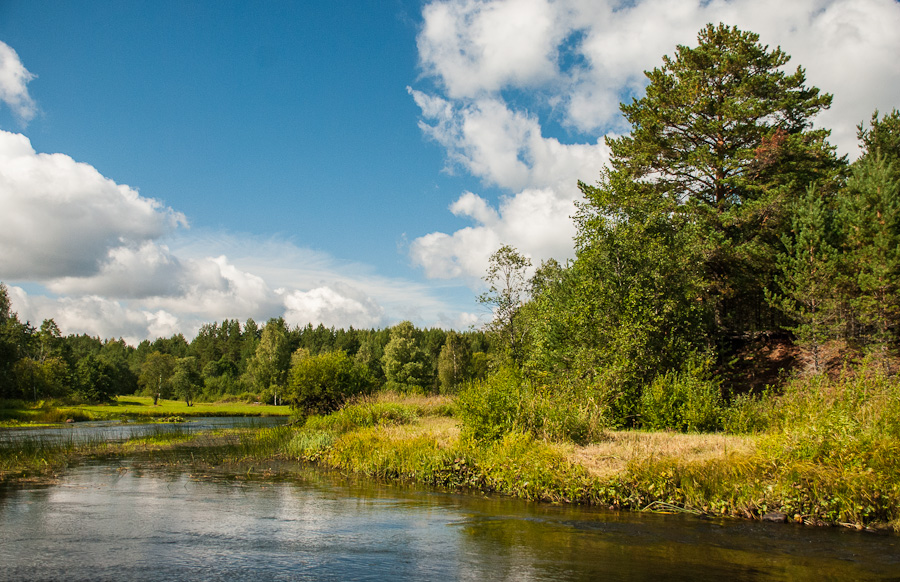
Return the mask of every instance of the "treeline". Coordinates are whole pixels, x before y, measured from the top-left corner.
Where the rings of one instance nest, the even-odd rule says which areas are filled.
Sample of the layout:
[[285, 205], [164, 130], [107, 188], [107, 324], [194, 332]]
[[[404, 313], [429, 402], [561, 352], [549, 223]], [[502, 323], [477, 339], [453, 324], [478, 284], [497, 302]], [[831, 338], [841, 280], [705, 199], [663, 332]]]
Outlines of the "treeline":
[[804, 350], [816, 372], [823, 371], [822, 345], [838, 340], [846, 353], [867, 354], [889, 367], [900, 336], [900, 112], [874, 116], [858, 128], [862, 156], [851, 164], [828, 143], [830, 131], [812, 126], [814, 116], [831, 105], [832, 96], [806, 84], [803, 68], [787, 69], [788, 55], [758, 43], [758, 35], [720, 24], [701, 30], [696, 48], [682, 46], [658, 68], [648, 72], [646, 95], [620, 107], [632, 130], [622, 137], [607, 139], [612, 159], [596, 184], [579, 183], [584, 197], [576, 217], [576, 258], [566, 265], [546, 261], [526, 280], [529, 260], [507, 245], [493, 255], [487, 279], [492, 289], [481, 299], [496, 309], [492, 327], [504, 345], [518, 379], [501, 383], [470, 401], [495, 398], [498, 390], [514, 390], [512, 401], [558, 394], [604, 409], [616, 425], [702, 430], [722, 428], [723, 406], [739, 396], [730, 373], [740, 349], [786, 337]]
[[53, 319], [45, 320], [39, 328], [20, 320], [11, 307], [6, 287], [0, 282], [0, 399], [35, 401], [64, 398], [95, 402], [106, 401], [118, 395], [141, 394], [161, 398], [212, 401], [234, 398], [270, 403], [297, 402], [298, 388], [290, 386], [289, 371], [301, 361], [320, 362], [335, 354], [353, 366], [357, 392], [386, 388], [423, 393], [453, 392], [460, 383], [486, 374], [490, 345], [484, 332], [458, 332], [439, 329], [419, 329], [406, 321], [391, 328], [367, 330], [327, 328], [320, 326], [290, 327], [280, 318], [271, 319], [262, 327], [250, 318], [243, 325], [235, 319], [203, 325], [190, 343], [180, 334], [132, 346], [120, 339], [102, 339], [85, 335], [63, 336]]

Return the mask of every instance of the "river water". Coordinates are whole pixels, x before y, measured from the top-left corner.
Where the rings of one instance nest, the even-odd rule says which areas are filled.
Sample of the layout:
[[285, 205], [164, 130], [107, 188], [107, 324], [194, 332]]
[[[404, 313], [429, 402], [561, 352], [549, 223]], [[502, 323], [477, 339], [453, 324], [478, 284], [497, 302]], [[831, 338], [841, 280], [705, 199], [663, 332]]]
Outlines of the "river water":
[[780, 580], [900, 580], [900, 537], [833, 529], [734, 521], [709, 521], [686, 516], [622, 513], [586, 508], [529, 503], [511, 499], [458, 494], [373, 482], [294, 464], [288, 478], [277, 481], [242, 480], [224, 476], [145, 468], [137, 458], [98, 461], [71, 469], [55, 485], [0, 487], [0, 580], [255, 580], [473, 580], [545, 581]]
[[170, 423], [154, 423], [124, 422], [115, 420], [79, 422], [54, 426], [32, 427], [0, 428], [0, 445], [7, 443], [14, 443], [26, 438], [37, 439], [50, 443], [59, 442], [71, 442], [78, 444], [89, 442], [108, 441], [113, 442], [171, 432], [187, 432], [246, 427], [260, 427], [273, 426], [286, 423], [289, 418], [282, 416], [269, 417], [188, 417], [184, 422]]

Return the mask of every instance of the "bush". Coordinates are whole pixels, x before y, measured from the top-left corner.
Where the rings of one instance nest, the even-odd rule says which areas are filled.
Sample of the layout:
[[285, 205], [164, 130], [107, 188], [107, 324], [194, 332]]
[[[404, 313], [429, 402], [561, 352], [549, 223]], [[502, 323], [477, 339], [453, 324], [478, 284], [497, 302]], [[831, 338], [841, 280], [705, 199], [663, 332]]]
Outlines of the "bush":
[[559, 389], [555, 392], [545, 391], [532, 394], [526, 397], [520, 406], [519, 419], [519, 426], [536, 438], [553, 441], [569, 441], [580, 445], [603, 440], [610, 425], [610, 419], [608, 407], [602, 404], [593, 396], [568, 387]]
[[769, 427], [774, 403], [775, 402], [769, 389], [757, 396], [747, 393], [734, 397], [729, 405], [722, 410], [722, 429], [726, 432], [732, 434], [750, 434], [763, 432]]
[[392, 403], [368, 402], [348, 406], [336, 412], [326, 416], [312, 416], [307, 418], [304, 428], [311, 430], [330, 430], [340, 434], [357, 428], [377, 426], [410, 424], [416, 420], [417, 416], [413, 406]]
[[773, 410], [771, 436], [767, 444], [770, 454], [790, 459], [817, 462], [835, 462], [845, 466], [857, 465], [871, 467], [882, 458], [890, 467], [889, 472], [900, 472], [900, 463], [893, 462], [893, 454], [883, 452], [893, 449], [900, 434], [900, 378], [887, 376], [880, 366], [865, 363], [855, 371], [845, 370], [837, 380], [824, 375], [794, 379], [786, 385], [783, 394], [777, 398]]
[[691, 363], [682, 372], [668, 372], [657, 377], [641, 394], [641, 422], [644, 428], [657, 430], [672, 429], [684, 432], [714, 431], [721, 428], [722, 401], [719, 383], [709, 377], [706, 365]]
[[495, 440], [510, 432], [515, 428], [519, 414], [519, 407], [524, 391], [524, 380], [517, 369], [507, 366], [497, 370], [482, 381], [468, 383], [459, 393], [456, 404], [456, 412], [461, 422], [463, 435], [474, 440]]
[[343, 351], [334, 351], [296, 359], [291, 368], [286, 398], [292, 407], [311, 413], [321, 414], [337, 410], [348, 398], [366, 393], [371, 386], [364, 367], [356, 363]]
[[570, 386], [543, 387], [538, 390], [514, 368], [506, 367], [496, 371], [483, 381], [471, 383], [459, 394], [456, 404], [456, 415], [460, 418], [464, 435], [475, 440], [495, 440], [515, 430], [527, 433], [534, 438], [552, 441], [569, 441], [582, 444], [602, 439], [609, 424], [608, 408], [591, 395]]

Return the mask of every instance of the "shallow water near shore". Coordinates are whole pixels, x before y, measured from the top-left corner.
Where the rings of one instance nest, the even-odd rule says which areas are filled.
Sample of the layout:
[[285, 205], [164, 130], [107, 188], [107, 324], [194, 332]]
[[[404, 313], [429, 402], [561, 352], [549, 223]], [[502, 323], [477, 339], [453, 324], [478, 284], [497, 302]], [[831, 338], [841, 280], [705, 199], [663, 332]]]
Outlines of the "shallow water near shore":
[[69, 470], [55, 485], [0, 487], [0, 579], [5, 580], [442, 580], [729, 580], [900, 580], [900, 536], [754, 522], [702, 520], [690, 516], [620, 513], [590, 508], [529, 503], [509, 498], [454, 494], [423, 488], [384, 484], [296, 464], [283, 480], [269, 481], [143, 467], [137, 457], [92, 462]]
[[0, 444], [17, 442], [26, 439], [38, 439], [48, 444], [70, 442], [74, 444], [101, 442], [115, 442], [173, 432], [193, 432], [219, 429], [278, 426], [287, 422], [287, 417], [274, 417], [189, 417], [182, 422], [147, 422], [133, 421], [125, 422], [117, 420], [91, 421], [72, 423], [55, 426], [0, 428]]

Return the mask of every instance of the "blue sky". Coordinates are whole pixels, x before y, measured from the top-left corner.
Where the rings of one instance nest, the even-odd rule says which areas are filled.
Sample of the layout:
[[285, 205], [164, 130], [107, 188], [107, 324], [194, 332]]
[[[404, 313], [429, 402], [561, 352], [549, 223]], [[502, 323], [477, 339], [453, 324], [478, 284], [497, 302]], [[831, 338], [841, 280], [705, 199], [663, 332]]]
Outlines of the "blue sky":
[[576, 180], [594, 181], [607, 159], [603, 135], [626, 130], [616, 109], [619, 99], [643, 91], [643, 70], [654, 67], [679, 44], [692, 44], [704, 23], [725, 21], [760, 33], [763, 43], [781, 46], [807, 69], [808, 82], [835, 94], [835, 106], [820, 119], [842, 151], [855, 156], [855, 125], [879, 109], [899, 106], [900, 4], [894, 0], [721, 0], [717, 2], [642, 0], [621, 5], [583, 0], [215, 2], [61, 2], [0, 0], [0, 210], [0, 280], [7, 284], [20, 317], [37, 322], [53, 316], [64, 332], [139, 339], [180, 332], [190, 337], [204, 321], [285, 316], [289, 323], [380, 328], [408, 318], [418, 325], [464, 328], [486, 318], [474, 299], [490, 252], [508, 242], [535, 260], [571, 258]]

